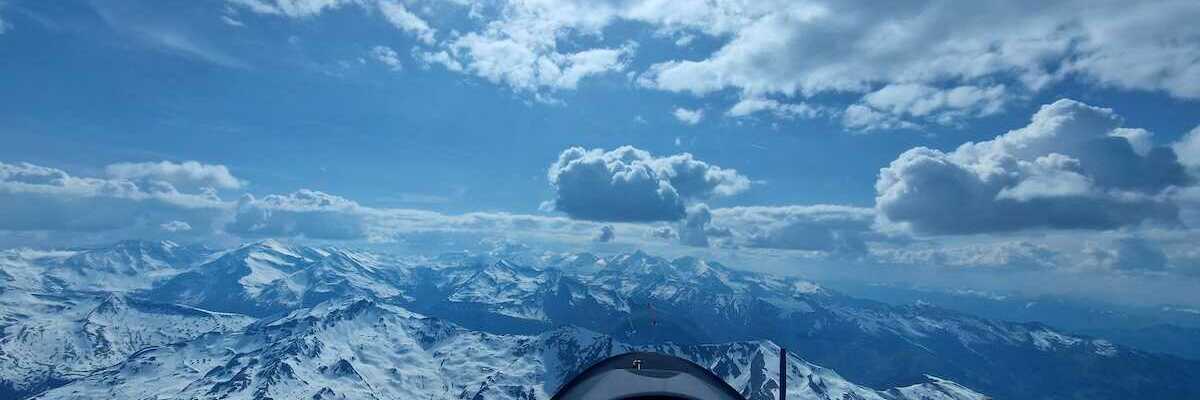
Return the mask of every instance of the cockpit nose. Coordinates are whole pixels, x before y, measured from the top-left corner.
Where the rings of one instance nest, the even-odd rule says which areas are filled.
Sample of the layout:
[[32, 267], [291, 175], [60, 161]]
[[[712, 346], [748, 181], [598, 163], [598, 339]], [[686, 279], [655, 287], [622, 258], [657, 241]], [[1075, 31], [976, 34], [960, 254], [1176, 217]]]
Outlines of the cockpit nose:
[[664, 354], [647, 352], [632, 352], [614, 356], [597, 362], [564, 384], [551, 400], [647, 400], [662, 399], [685, 400], [746, 400], [739, 392], [709, 370], [688, 360]]

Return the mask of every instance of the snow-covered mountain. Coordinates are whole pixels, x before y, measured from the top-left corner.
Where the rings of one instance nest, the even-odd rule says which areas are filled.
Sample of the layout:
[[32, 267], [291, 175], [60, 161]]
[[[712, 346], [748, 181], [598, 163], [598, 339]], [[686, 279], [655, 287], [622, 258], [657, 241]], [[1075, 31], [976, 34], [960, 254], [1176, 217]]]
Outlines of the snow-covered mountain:
[[[415, 314], [399, 307], [361, 298], [330, 301], [230, 335], [210, 334], [189, 342], [147, 348], [121, 364], [40, 394], [37, 399], [149, 398], [228, 399], [288, 398], [293, 399], [357, 398], [380, 399], [544, 399], [571, 376], [602, 358], [636, 349], [657, 351], [683, 357], [715, 370], [750, 399], [774, 399], [778, 390], [778, 347], [768, 341], [686, 346], [675, 345], [633, 346], [580, 328], [564, 327], [536, 335], [498, 335], [464, 329], [438, 319]], [[797, 357], [789, 357], [789, 390], [796, 399], [980, 399], [984, 396], [953, 383], [931, 377], [926, 383], [881, 392], [850, 383], [831, 371], [811, 364]]]
[[179, 305], [155, 303], [114, 294], [105, 297], [78, 296], [69, 301], [69, 306], [51, 313], [39, 314], [6, 328], [0, 340], [0, 394], [33, 392], [86, 376], [93, 372], [122, 362], [131, 355], [145, 348], [194, 339], [206, 333], [215, 332], [225, 333], [239, 331], [254, 321], [251, 317], [235, 314], [217, 313]]
[[[1146, 353], [1041, 325], [1000, 322], [931, 307], [898, 307], [852, 298], [798, 278], [752, 273], [693, 258], [665, 259], [640, 252], [604, 257], [584, 253], [535, 255], [526, 247], [517, 258], [498, 252], [479, 255], [459, 253], [429, 258], [401, 257], [343, 249], [293, 246], [266, 240], [220, 251], [150, 242], [124, 242], [108, 249], [53, 251], [12, 250], [0, 253], [0, 314], [4, 319], [0, 360], [20, 368], [0, 373], [0, 398], [29, 396], [50, 388], [40, 398], [220, 398], [338, 398], [545, 398], [566, 377], [605, 356], [636, 348], [674, 353], [711, 368], [753, 398], [772, 398], [778, 344], [796, 354], [789, 392], [804, 398], [908, 399], [973, 398], [976, 390], [1001, 399], [1106, 398], [1200, 398], [1200, 363]], [[59, 273], [66, 265], [90, 275], [95, 271], [143, 271], [129, 276], [134, 283], [90, 283]], [[85, 259], [78, 255], [105, 253], [130, 255]]]
[[264, 316], [313, 305], [330, 298], [358, 294], [386, 298], [403, 295], [396, 285], [407, 285], [408, 280], [404, 270], [395, 264], [385, 264], [378, 255], [342, 249], [326, 249], [307, 247], [291, 247], [272, 240], [240, 246], [232, 250], [219, 253], [209, 261], [168, 279], [147, 293], [148, 297], [168, 300], [210, 309]]

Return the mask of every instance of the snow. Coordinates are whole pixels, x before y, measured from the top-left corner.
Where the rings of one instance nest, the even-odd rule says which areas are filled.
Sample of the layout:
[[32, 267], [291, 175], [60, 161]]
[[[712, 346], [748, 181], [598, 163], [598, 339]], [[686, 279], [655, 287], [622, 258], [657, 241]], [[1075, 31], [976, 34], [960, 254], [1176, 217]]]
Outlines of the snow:
[[1118, 353], [1117, 347], [1112, 343], [1106, 340], [1101, 339], [1097, 339], [1092, 341], [1092, 346], [1093, 344], [1095, 354], [1106, 357], [1115, 357]]
[[1068, 347], [1080, 343], [1082, 339], [1069, 336], [1047, 329], [1036, 330], [1029, 333], [1029, 334], [1035, 346], [1042, 351], [1052, 351], [1062, 347]]
[[[354, 398], [547, 398], [564, 379], [601, 357], [635, 349], [659, 351], [682, 356], [724, 373], [727, 380], [757, 400], [777, 395], [778, 346], [764, 339], [697, 345], [642, 345], [635, 333], [619, 339], [566, 324], [547, 309], [568, 292], [570, 305], [594, 314], [567, 316], [597, 319], [600, 327], [641, 311], [649, 298], [660, 307], [686, 310], [732, 322], [765, 308], [809, 322], [805, 330], [845, 329], [859, 340], [895, 340], [930, 351], [975, 351], [977, 344], [1054, 352], [1085, 347], [1093, 357], [1119, 357], [1123, 349], [1104, 340], [1084, 340], [1040, 326], [995, 322], [928, 307], [891, 307], [850, 300], [803, 279], [751, 273], [696, 259], [665, 260], [641, 252], [604, 258], [582, 254], [548, 257], [544, 269], [504, 259], [480, 263], [484, 258], [469, 256], [430, 259], [404, 258], [340, 248], [290, 247], [275, 241], [263, 241], [223, 252], [191, 250], [187, 246], [136, 244], [73, 252], [0, 251], [0, 329], [0, 382], [35, 388], [48, 377], [73, 381], [43, 394], [43, 398], [303, 398], [326, 396]], [[789, 358], [789, 393], [796, 398], [917, 399], [953, 400], [984, 398], [964, 386], [931, 376], [919, 384], [881, 391], [857, 384], [794, 353]], [[466, 315], [507, 316], [558, 328], [532, 333], [502, 334], [458, 320], [473, 329], [432, 317], [463, 318], [444, 314], [424, 300], [469, 311]], [[150, 301], [136, 297], [144, 287], [171, 288]], [[97, 272], [144, 266], [149, 273], [136, 276]], [[64, 260], [89, 253], [75, 269], [64, 268]], [[80, 294], [75, 288], [92, 288], [91, 294]], [[254, 319], [238, 312], [259, 312]]]

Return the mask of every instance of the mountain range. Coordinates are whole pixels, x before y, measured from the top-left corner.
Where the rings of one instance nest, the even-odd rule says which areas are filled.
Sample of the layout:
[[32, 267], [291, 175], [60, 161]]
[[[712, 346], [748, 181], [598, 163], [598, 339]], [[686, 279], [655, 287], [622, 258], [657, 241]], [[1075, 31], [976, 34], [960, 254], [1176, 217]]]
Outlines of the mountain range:
[[338, 248], [294, 246], [270, 240], [224, 249], [132, 240], [101, 248], [42, 251], [16, 249], [0, 252], [0, 398], [76, 399], [93, 398], [182, 398], [545, 399], [567, 378], [605, 357], [631, 350], [651, 350], [685, 357], [714, 371], [750, 399], [776, 398], [779, 346], [789, 349], [789, 399], [931, 399], [1200, 398], [1200, 362], [1146, 352], [1039, 324], [996, 321], [932, 306], [896, 306], [851, 297], [796, 277], [754, 273], [695, 258], [666, 259], [640, 252], [603, 256], [584, 253], [457, 253], [428, 257], [384, 254]]

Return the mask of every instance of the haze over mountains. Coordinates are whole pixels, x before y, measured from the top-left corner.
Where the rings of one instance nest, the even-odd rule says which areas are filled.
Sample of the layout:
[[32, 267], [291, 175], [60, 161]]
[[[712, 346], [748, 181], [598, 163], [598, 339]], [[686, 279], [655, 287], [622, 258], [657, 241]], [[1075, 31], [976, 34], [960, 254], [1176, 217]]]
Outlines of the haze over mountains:
[[293, 246], [269, 240], [221, 250], [163, 242], [128, 241], [97, 249], [49, 251], [14, 249], [0, 253], [0, 397], [52, 399], [115, 398], [548, 398], [560, 383], [596, 360], [636, 348], [681, 355], [713, 370], [753, 400], [777, 396], [778, 346], [789, 348], [789, 398], [927, 399], [1186, 398], [1200, 397], [1200, 362], [1146, 352], [1039, 324], [991, 320], [931, 306], [895, 306], [851, 297], [798, 278], [751, 273], [695, 258], [666, 259], [639, 252], [603, 257], [585, 253], [531, 255], [527, 253], [453, 254], [431, 257], [380, 254], [346, 249]]

